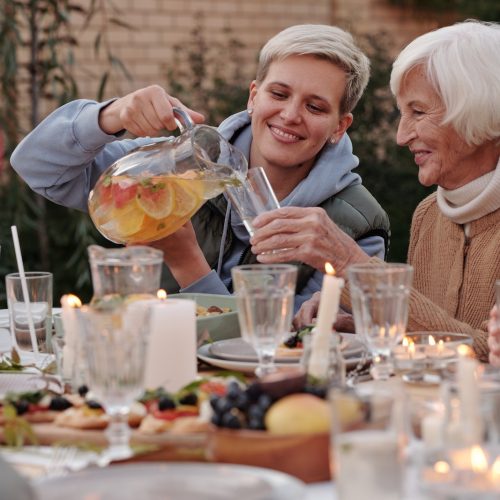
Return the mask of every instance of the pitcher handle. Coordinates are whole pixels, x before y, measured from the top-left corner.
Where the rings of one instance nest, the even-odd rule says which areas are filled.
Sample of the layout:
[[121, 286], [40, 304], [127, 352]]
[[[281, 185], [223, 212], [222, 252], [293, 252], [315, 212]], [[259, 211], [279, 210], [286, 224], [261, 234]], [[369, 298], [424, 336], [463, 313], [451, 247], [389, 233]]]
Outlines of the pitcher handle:
[[189, 115], [182, 109], [178, 107], [173, 107], [174, 118], [177, 125], [182, 134], [185, 130], [190, 130], [194, 128], [194, 123]]

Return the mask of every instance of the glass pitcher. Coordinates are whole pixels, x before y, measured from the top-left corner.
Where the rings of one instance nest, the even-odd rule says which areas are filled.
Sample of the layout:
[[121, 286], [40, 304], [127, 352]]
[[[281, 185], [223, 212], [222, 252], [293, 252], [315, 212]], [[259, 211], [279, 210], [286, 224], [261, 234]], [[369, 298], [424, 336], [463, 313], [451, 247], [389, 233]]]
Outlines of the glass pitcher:
[[93, 304], [100, 299], [116, 297], [133, 297], [140, 298], [155, 297], [160, 286], [161, 273], [163, 260], [163, 251], [145, 246], [132, 246], [124, 248], [113, 248], [109, 249], [96, 245], [89, 245], [88, 251], [94, 294], [92, 300]]
[[162, 238], [174, 232], [187, 222], [207, 199], [214, 197], [224, 191], [226, 185], [237, 184], [246, 176], [248, 166], [245, 156], [221, 136], [215, 128], [203, 125], [194, 125], [189, 116], [182, 109], [174, 108], [174, 114], [181, 133], [179, 137], [168, 137], [161, 141], [138, 147], [109, 167], [100, 177], [90, 194], [88, 203], [90, 216], [97, 228], [107, 239], [119, 244], [151, 242]]

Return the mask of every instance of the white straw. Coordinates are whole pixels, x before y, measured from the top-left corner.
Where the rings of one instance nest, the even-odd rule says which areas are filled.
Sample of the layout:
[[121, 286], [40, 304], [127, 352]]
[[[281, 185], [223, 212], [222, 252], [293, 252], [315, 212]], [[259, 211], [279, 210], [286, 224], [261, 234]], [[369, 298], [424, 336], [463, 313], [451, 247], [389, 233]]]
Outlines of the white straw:
[[38, 356], [39, 352], [33, 320], [26, 279], [22, 257], [18, 235], [17, 228], [14, 224], [11, 228], [15, 252], [21, 283], [24, 301], [26, 306], [31, 343], [35, 356]]

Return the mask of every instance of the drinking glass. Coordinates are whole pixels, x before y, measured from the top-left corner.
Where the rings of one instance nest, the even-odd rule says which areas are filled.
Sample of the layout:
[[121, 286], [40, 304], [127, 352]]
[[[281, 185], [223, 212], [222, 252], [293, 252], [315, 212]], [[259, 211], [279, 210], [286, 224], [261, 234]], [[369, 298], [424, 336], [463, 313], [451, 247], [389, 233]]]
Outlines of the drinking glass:
[[255, 374], [260, 377], [275, 371], [274, 359], [276, 348], [290, 329], [293, 311], [293, 304], [297, 272], [297, 268], [291, 264], [261, 265], [251, 265], [237, 266], [232, 269], [232, 276], [238, 308], [238, 316], [243, 339], [253, 347], [257, 353], [259, 362]]
[[393, 371], [392, 349], [403, 339], [406, 330], [410, 290], [413, 273], [412, 266], [405, 264], [383, 264], [379, 265], [363, 264], [356, 264], [348, 267], [348, 276], [350, 284], [352, 307], [356, 333], [361, 335], [373, 356], [372, 376], [376, 379], [385, 380], [389, 378]]
[[226, 187], [226, 192], [232, 204], [235, 208], [250, 236], [253, 236], [254, 230], [252, 223], [253, 219], [264, 212], [280, 208], [279, 203], [266, 175], [263, 167], [253, 167], [248, 171], [247, 178], [238, 185], [230, 185]]
[[[22, 363], [34, 362], [38, 365], [45, 365], [50, 357], [45, 354], [51, 352], [53, 285], [53, 275], [49, 272], [25, 272], [26, 284], [29, 303], [26, 303], [23, 290], [21, 277], [19, 273], [13, 273], [6, 275], [6, 290], [12, 340], [14, 346], [20, 351]], [[31, 331], [32, 327], [36, 342], [36, 346], [32, 345]]]
[[82, 325], [84, 354], [87, 365], [87, 373], [88, 383], [97, 400], [101, 402], [110, 418], [110, 423], [106, 431], [109, 446], [105, 454], [109, 460], [123, 459], [132, 455], [129, 444], [130, 436], [130, 429], [128, 425], [128, 416], [131, 404], [142, 393], [145, 364], [146, 348], [150, 322], [149, 306], [143, 301], [138, 301], [129, 304], [107, 308], [99, 308], [92, 306], [85, 306], [77, 311], [78, 317]]
[[403, 455], [401, 447], [404, 443], [404, 402], [398, 393], [373, 388], [365, 391], [358, 386], [354, 388], [345, 388], [335, 387], [330, 390], [329, 397], [332, 419], [331, 454], [338, 500], [364, 499], [397, 500], [403, 498], [404, 482]]

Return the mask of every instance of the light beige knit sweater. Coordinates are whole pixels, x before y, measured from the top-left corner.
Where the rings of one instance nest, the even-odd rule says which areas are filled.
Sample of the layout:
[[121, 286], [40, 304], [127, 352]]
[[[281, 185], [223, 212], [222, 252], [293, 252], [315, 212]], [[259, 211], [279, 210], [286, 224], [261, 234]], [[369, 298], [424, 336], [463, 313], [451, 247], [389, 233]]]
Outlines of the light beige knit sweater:
[[500, 209], [470, 223], [469, 237], [465, 237], [463, 226], [452, 222], [449, 218], [443, 215], [436, 203], [436, 194], [434, 193], [421, 202], [414, 213], [411, 230], [408, 258], [408, 262], [414, 266], [414, 289], [411, 295], [408, 331], [450, 331], [468, 333], [473, 336], [475, 352], [480, 360], [487, 361], [488, 351], [486, 326], [489, 312], [495, 301], [495, 281], [500, 278]]
[[[442, 331], [467, 333], [472, 336], [475, 353], [481, 361], [487, 361], [488, 354], [487, 337], [487, 323], [489, 312], [495, 301], [495, 281], [500, 279], [500, 209], [470, 223], [470, 236], [466, 239], [463, 226], [455, 223], [442, 214], [436, 203], [436, 193], [433, 193], [419, 204], [413, 215], [408, 256], [408, 262], [414, 266], [414, 277], [410, 300], [408, 331]], [[342, 291], [341, 304], [344, 310], [351, 311], [349, 285]], [[383, 262], [374, 257], [369, 260], [375, 265]]]

